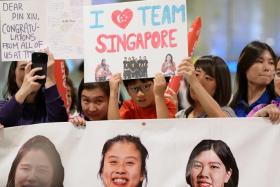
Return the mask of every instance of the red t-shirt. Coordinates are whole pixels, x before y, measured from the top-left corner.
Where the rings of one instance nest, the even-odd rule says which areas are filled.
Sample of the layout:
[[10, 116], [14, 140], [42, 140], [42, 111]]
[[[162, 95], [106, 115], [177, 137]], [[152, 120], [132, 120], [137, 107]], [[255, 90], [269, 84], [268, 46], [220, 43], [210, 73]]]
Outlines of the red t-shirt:
[[[128, 101], [124, 101], [120, 109], [120, 118], [123, 119], [156, 119], [157, 117], [156, 111], [156, 107], [155, 105], [151, 105], [153, 106], [143, 108], [138, 106], [133, 100], [126, 100]], [[170, 118], [174, 118], [176, 113], [176, 106], [173, 102], [166, 98], [165, 101], [166, 104], [168, 109], [168, 115]]]

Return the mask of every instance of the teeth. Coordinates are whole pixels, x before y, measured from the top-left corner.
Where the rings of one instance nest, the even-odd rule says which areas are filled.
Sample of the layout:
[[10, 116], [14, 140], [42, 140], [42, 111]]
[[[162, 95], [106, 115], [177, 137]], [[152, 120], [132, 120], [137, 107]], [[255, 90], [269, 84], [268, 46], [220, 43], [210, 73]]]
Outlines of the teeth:
[[122, 179], [118, 178], [117, 179], [113, 179], [113, 182], [117, 184], [124, 184], [128, 181], [126, 179]]

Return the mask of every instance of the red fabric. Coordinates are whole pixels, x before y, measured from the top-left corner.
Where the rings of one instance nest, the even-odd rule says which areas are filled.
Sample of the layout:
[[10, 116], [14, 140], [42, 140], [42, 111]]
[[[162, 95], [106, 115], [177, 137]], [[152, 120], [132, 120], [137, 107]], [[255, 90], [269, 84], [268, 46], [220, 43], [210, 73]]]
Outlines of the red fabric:
[[[120, 118], [123, 119], [155, 119], [157, 118], [156, 111], [156, 107], [155, 105], [148, 107], [144, 108], [140, 107], [132, 100], [126, 100], [128, 101], [124, 101], [120, 109]], [[165, 102], [168, 108], [168, 112], [169, 118], [174, 118], [176, 113], [176, 107], [174, 103], [168, 99], [165, 99]]]

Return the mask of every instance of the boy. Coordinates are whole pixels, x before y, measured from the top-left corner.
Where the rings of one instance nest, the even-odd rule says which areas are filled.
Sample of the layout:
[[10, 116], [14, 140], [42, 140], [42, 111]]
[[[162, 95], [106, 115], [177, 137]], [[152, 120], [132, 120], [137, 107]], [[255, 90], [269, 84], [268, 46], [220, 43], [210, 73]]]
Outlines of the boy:
[[129, 80], [124, 81], [125, 86], [131, 98], [130, 100], [124, 101], [120, 109], [118, 107], [118, 95], [119, 85], [122, 79], [120, 74], [116, 74], [111, 77], [109, 82], [110, 86], [110, 93], [108, 113], [108, 119], [112, 120], [115, 119], [143, 119], [166, 118], [174, 118], [176, 111], [176, 107], [174, 103], [170, 100], [164, 97], [164, 93], [166, 88], [166, 82], [165, 78], [162, 74], [158, 74], [153, 78]]

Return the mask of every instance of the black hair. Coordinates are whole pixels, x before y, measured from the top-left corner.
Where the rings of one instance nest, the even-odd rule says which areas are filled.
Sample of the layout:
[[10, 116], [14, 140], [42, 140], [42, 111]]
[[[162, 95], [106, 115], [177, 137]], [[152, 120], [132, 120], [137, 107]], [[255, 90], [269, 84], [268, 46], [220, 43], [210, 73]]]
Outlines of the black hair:
[[144, 145], [141, 142], [140, 138], [135, 136], [130, 135], [126, 134], [128, 135], [119, 135], [113, 138], [106, 141], [103, 147], [102, 152], [102, 160], [101, 158], [99, 173], [98, 171], [99, 176], [101, 176], [103, 171], [104, 166], [104, 162], [105, 156], [109, 149], [116, 143], [121, 142], [125, 142], [134, 144], [136, 148], [139, 152], [141, 157], [141, 174], [142, 174], [144, 178], [143, 182], [142, 180], [137, 187], [142, 187], [142, 185], [144, 181], [145, 180], [147, 185], [147, 183], [148, 179], [146, 165], [146, 160], [148, 157], [148, 152]]
[[221, 140], [215, 140], [205, 139], [207, 140], [203, 140], [197, 144], [191, 153], [188, 162], [186, 169], [186, 181], [190, 186], [191, 184], [191, 171], [193, 166], [194, 160], [200, 153], [204, 151], [213, 150], [219, 158], [223, 163], [225, 167], [226, 171], [231, 171], [232, 173], [229, 180], [225, 185], [225, 187], [236, 187], [238, 186], [239, 176], [239, 171], [234, 157], [230, 149], [226, 143]]
[[[262, 55], [265, 50], [269, 51], [274, 61], [276, 67], [276, 56], [273, 50], [268, 44], [258, 41], [254, 41], [245, 46], [240, 55], [238, 60], [236, 76], [236, 87], [237, 89], [235, 94], [234, 94], [232, 102], [230, 104], [231, 107], [234, 108], [236, 107], [238, 103], [242, 100], [248, 101], [247, 94], [248, 96], [248, 82], [246, 74], [250, 67], [255, 64], [257, 59]], [[274, 97], [274, 88], [273, 81], [271, 81], [271, 83], [267, 85], [267, 89], [271, 98], [270, 99], [271, 101]]]

